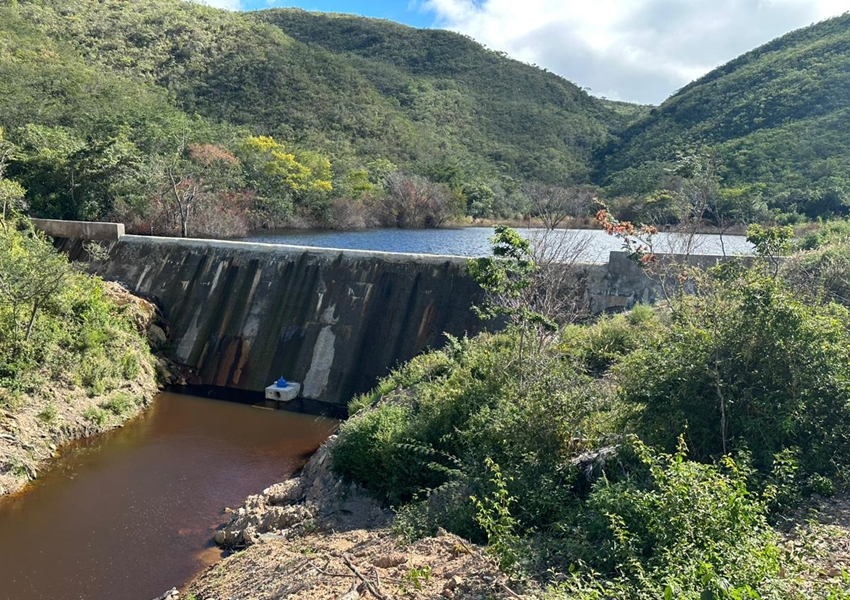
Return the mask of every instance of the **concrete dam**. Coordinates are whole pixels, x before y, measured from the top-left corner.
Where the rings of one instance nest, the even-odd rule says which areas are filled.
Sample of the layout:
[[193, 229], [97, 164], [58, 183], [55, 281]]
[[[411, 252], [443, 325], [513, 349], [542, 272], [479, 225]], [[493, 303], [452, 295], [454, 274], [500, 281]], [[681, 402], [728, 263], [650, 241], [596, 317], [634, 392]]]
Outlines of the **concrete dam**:
[[[34, 220], [37, 226], [55, 238], [55, 244], [75, 260], [86, 260], [85, 242], [96, 239], [109, 253], [108, 261], [91, 263], [94, 272], [158, 303], [173, 329], [166, 352], [171, 359], [192, 369], [199, 384], [259, 392], [281, 376], [302, 384], [301, 397], [344, 406], [355, 394], [367, 391], [389, 370], [430, 348], [442, 348], [445, 332], [455, 336], [475, 334], [485, 326], [471, 311], [472, 304], [482, 301], [482, 290], [468, 277], [465, 258], [327, 249], [222, 241], [124, 235], [123, 225]], [[593, 314], [627, 309], [638, 302], [654, 302], [659, 289], [623, 252], [612, 252], [607, 264], [579, 265], [575, 274]], [[712, 264], [718, 257], [701, 257]]]
[[[302, 397], [343, 405], [355, 394], [366, 391], [392, 368], [429, 348], [442, 347], [445, 331], [459, 335], [480, 330], [482, 325], [469, 308], [479, 298], [480, 288], [465, 275], [465, 259], [324, 250], [271, 245], [126, 235], [105, 244], [110, 259], [93, 270], [107, 280], [120, 282], [135, 293], [157, 300], [172, 327], [170, 358], [193, 369], [203, 384], [254, 391], [262, 390], [280, 376], [302, 383]], [[81, 240], [65, 240], [62, 247], [73, 259], [83, 252]]]

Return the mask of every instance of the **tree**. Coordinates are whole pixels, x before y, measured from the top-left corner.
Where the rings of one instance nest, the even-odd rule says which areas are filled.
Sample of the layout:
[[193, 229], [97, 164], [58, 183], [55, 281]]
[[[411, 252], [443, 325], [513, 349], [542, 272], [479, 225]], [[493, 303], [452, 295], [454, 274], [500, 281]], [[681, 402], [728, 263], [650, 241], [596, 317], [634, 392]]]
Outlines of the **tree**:
[[675, 167], [674, 174], [679, 178], [678, 187], [675, 191], [675, 195], [680, 229], [684, 235], [682, 247], [675, 249], [681, 254], [688, 256], [694, 251], [695, 238], [712, 205], [716, 205], [720, 190], [720, 178], [717, 165], [713, 158], [705, 154], [695, 154], [686, 156], [680, 158]]
[[[11, 340], [13, 348], [18, 348], [22, 342], [29, 340], [38, 312], [61, 287], [64, 280], [72, 272], [65, 256], [55, 251], [44, 234], [26, 226], [20, 231], [16, 221], [4, 223], [0, 246], [0, 297], [7, 302], [10, 308], [12, 324], [11, 329]], [[22, 337], [24, 322], [27, 326]]]
[[487, 183], [480, 181], [474, 181], [464, 185], [463, 190], [463, 195], [466, 201], [466, 210], [467, 214], [474, 218], [485, 218], [492, 215], [496, 195], [493, 189]]
[[720, 189], [718, 193], [711, 196], [708, 205], [708, 214], [717, 227], [723, 256], [726, 256], [724, 240], [724, 234], [732, 227], [737, 226], [748, 225], [766, 216], [767, 211], [762, 199], [762, 186], [742, 186], [744, 187]]
[[69, 128], [27, 124], [19, 133], [21, 144], [17, 164], [24, 184], [33, 200], [33, 207], [41, 216], [87, 220], [98, 220], [110, 213], [118, 197], [140, 194], [142, 186], [139, 180], [141, 157], [139, 150], [128, 137], [127, 131], [122, 130], [113, 135], [85, 139]]
[[210, 144], [189, 144], [184, 136], [173, 155], [164, 159], [155, 168], [159, 174], [159, 190], [157, 195], [161, 203], [161, 218], [166, 231], [171, 231], [175, 214], [181, 237], [188, 237], [195, 217], [200, 211], [211, 206], [224, 207], [228, 194], [240, 181], [240, 160], [224, 147]]
[[[534, 261], [530, 242], [510, 227], [499, 225], [494, 228], [494, 235], [491, 239], [493, 256], [470, 259], [468, 266], [469, 274], [481, 287], [485, 292], [485, 300], [481, 306], [474, 306], [473, 310], [483, 319], [506, 319], [509, 327], [518, 330], [520, 335], [519, 356], [521, 382], [523, 377], [522, 368], [526, 338], [532, 329], [552, 332], [557, 330], [557, 325], [554, 320], [534, 310], [534, 278], [538, 268]], [[542, 341], [542, 336], [536, 336], [538, 341]]]
[[384, 204], [386, 224], [403, 228], [420, 227], [438, 227], [457, 214], [456, 198], [449, 188], [443, 184], [436, 184], [423, 177], [397, 172], [387, 177]]
[[528, 186], [527, 193], [531, 201], [533, 215], [539, 217], [543, 222], [544, 228], [551, 230], [558, 228], [569, 217], [575, 218], [590, 214], [591, 205], [595, 199], [595, 189], [586, 186], [567, 188], [544, 184], [536, 183]]
[[6, 228], [7, 218], [16, 211], [25, 208], [25, 189], [18, 183], [5, 178], [8, 165], [15, 147], [12, 143], [4, 139], [3, 130], [4, 129], [0, 128], [0, 204], [2, 204], [2, 216], [0, 216], [0, 222], [5, 233]]
[[783, 226], [765, 227], [758, 224], [753, 224], [748, 227], [746, 234], [747, 241], [753, 244], [757, 255], [766, 261], [772, 267], [774, 278], [777, 274], [780, 266], [780, 257], [789, 253], [794, 233], [793, 226]]
[[332, 180], [333, 176], [329, 159], [315, 152], [288, 152], [285, 145], [265, 136], [251, 137], [243, 139], [237, 151], [242, 160], [247, 184], [256, 191], [261, 210], [266, 214], [268, 224], [278, 219], [291, 217], [296, 204], [307, 204], [312, 195], [323, 197], [333, 190]]

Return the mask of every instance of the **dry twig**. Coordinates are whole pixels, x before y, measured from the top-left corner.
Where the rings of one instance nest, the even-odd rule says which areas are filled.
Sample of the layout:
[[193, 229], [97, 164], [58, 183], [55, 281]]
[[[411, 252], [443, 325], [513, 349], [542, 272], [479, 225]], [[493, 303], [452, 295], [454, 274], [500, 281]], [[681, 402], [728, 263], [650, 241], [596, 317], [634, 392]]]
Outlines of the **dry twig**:
[[391, 599], [381, 593], [367, 580], [353, 563], [350, 556], [345, 552], [342, 556], [344, 562], [361, 581], [365, 584], [368, 591], [374, 596], [380, 600], [389, 600]]

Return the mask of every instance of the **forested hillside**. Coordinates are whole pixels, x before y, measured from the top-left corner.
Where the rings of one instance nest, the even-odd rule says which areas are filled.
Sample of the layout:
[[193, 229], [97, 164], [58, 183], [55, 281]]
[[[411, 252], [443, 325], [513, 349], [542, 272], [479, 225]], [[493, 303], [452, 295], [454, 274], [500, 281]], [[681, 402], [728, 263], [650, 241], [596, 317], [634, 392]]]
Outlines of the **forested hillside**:
[[295, 9], [279, 9], [254, 13], [255, 19], [276, 25], [292, 37], [314, 48], [321, 48], [341, 56], [409, 119], [425, 126], [451, 145], [450, 154], [477, 156], [475, 170], [481, 170], [490, 162], [507, 167], [512, 175], [554, 183], [581, 182], [588, 178], [587, 151], [605, 137], [604, 124], [619, 124], [617, 117], [600, 102], [561, 77], [510, 59], [504, 54], [484, 50], [475, 40], [442, 30], [418, 30], [391, 22], [345, 15], [311, 13]]
[[702, 150], [713, 155], [727, 186], [757, 185], [771, 208], [785, 214], [799, 212], [811, 217], [847, 213], [850, 208], [850, 138], [847, 134], [850, 129], [850, 14], [838, 17], [788, 34], [734, 60], [682, 89], [599, 152], [600, 167], [599, 176], [613, 194], [649, 193], [664, 177], [664, 169], [681, 154]]
[[350, 17], [333, 18], [296, 11], [228, 12], [178, 0], [130, 2], [88, 0], [0, 1], [0, 6], [0, 125], [15, 148], [8, 175], [25, 185], [32, 213], [43, 216], [88, 219], [118, 218], [143, 231], [224, 234], [248, 227], [305, 221], [345, 226], [365, 220], [358, 202], [391, 196], [427, 206], [427, 218], [411, 207], [381, 207], [371, 212], [392, 217], [398, 225], [430, 225], [473, 210], [479, 216], [522, 213], [515, 196], [523, 182], [588, 183], [593, 152], [625, 118], [565, 80], [493, 52], [455, 33], [411, 29], [394, 23]]
[[657, 108], [596, 99], [563, 78], [489, 50], [467, 37], [441, 30], [421, 30], [382, 20], [281, 9], [244, 13], [223, 11], [181, 0], [0, 0], [0, 120], [8, 165], [5, 176], [25, 187], [31, 215], [63, 218], [123, 220], [133, 231], [160, 234], [229, 236], [260, 227], [299, 226], [436, 226], [466, 218], [545, 218], [554, 206], [580, 220], [593, 212], [592, 198], [602, 196], [621, 217], [658, 224], [707, 221], [721, 228], [774, 219], [787, 222], [850, 213], [850, 108], [846, 101], [850, 87], [850, 14], [799, 30], [732, 61], [686, 87]]

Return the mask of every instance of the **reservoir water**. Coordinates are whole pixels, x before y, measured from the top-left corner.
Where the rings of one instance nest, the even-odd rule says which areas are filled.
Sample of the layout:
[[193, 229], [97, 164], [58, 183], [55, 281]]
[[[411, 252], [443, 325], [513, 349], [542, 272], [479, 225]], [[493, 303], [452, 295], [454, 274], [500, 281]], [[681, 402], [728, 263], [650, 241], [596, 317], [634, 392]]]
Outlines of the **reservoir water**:
[[[259, 232], [242, 241], [330, 248], [476, 257], [491, 254], [489, 239], [493, 234], [492, 227], [467, 227], [463, 228], [417, 230], [377, 229], [358, 231], [296, 230]], [[555, 240], [576, 249], [580, 262], [607, 262], [609, 251], [622, 250], [622, 241], [599, 230], [555, 230]], [[750, 254], [753, 248], [743, 236], [724, 235], [722, 239], [716, 234], [698, 234], [693, 240], [691, 254], [722, 254], [724, 248], [727, 255]], [[660, 232], [653, 241], [655, 252], [681, 252], [688, 242], [688, 238], [681, 234]], [[543, 234], [543, 230], [519, 228], [518, 232], [525, 237], [533, 240]]]
[[238, 507], [246, 497], [292, 475], [336, 428], [335, 420], [168, 393], [160, 395], [146, 413], [121, 429], [67, 447], [52, 467], [24, 492], [0, 500], [0, 600], [149, 600], [174, 586], [180, 586], [221, 556], [210, 540], [215, 528], [226, 520], [225, 507]]

